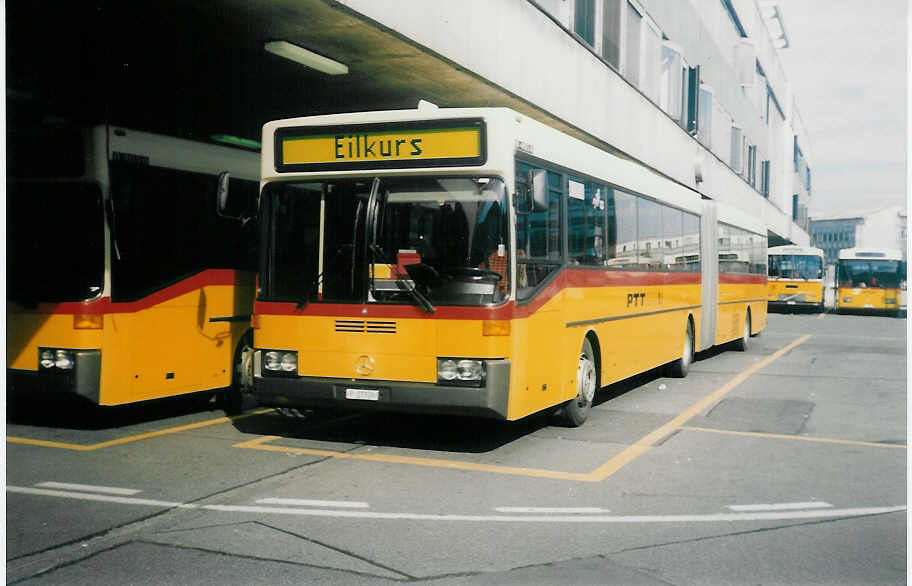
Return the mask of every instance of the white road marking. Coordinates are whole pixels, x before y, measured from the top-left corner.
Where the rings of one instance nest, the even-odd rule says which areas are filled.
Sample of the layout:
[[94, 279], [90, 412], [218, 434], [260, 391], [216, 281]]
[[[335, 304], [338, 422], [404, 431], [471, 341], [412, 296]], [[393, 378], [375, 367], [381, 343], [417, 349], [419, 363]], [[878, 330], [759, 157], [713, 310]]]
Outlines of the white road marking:
[[76, 492], [38, 488], [8, 486], [6, 491], [15, 493], [58, 497], [79, 500], [83, 500], [135, 505], [152, 506], [170, 508], [200, 508], [198, 505], [148, 499], [99, 494]]
[[292, 506], [334, 507], [343, 508], [369, 508], [369, 504], [364, 502], [334, 501], [316, 500], [285, 498], [265, 498], [254, 501], [259, 504], [285, 505]]
[[826, 508], [832, 508], [834, 505], [820, 501], [812, 502], [781, 503], [773, 504], [761, 504], [739, 505], [732, 505], [728, 507], [731, 511], [742, 512], [769, 511], [796, 510]]
[[493, 510], [503, 513], [545, 513], [568, 514], [601, 514], [610, 512], [610, 510], [596, 507], [497, 507]]
[[480, 515], [458, 514], [430, 514], [399, 512], [377, 512], [235, 505], [197, 505], [137, 498], [11, 486], [7, 486], [7, 492], [124, 504], [174, 508], [196, 509], [222, 512], [358, 519], [469, 522], [497, 522], [586, 523], [598, 524], [611, 523], [684, 523], [707, 522], [742, 522], [855, 517], [907, 511], [906, 505], [858, 508], [706, 514], [702, 515], [633, 515], [629, 516], [611, 515]]
[[47, 481], [34, 485], [43, 488], [69, 490], [92, 492], [128, 496], [134, 495], [142, 492], [141, 490], [113, 487], [89, 485], [70, 483], [63, 483], [51, 481]]

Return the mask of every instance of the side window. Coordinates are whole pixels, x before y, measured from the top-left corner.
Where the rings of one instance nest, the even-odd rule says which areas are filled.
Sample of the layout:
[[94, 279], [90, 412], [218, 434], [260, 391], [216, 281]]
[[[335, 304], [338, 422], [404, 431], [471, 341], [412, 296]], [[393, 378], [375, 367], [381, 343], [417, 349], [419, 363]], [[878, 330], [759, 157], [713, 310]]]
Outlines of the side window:
[[215, 177], [163, 168], [125, 162], [112, 161], [110, 168], [118, 253], [112, 261], [113, 289], [112, 293], [115, 301], [130, 301], [139, 299], [206, 268], [206, 245], [215, 221]]
[[602, 266], [604, 258], [605, 228], [605, 202], [603, 198], [604, 188], [594, 183], [578, 181], [571, 178], [568, 184], [568, 191], [569, 257], [572, 263], [591, 266]]
[[610, 268], [635, 268], [638, 253], [637, 246], [637, 197], [616, 189], [610, 189], [606, 191], [607, 231], [607, 259], [604, 263]]
[[[561, 203], [563, 192], [563, 175], [547, 170], [548, 192], [548, 206], [545, 210], [526, 213], [518, 213], [516, 218], [517, 278], [517, 296], [519, 300], [528, 299], [533, 295], [538, 286], [552, 274], [558, 271], [563, 261], [562, 246], [563, 239], [561, 215]], [[528, 173], [534, 166], [517, 161], [516, 172], [516, 191], [526, 190]]]
[[701, 270], [700, 261], [700, 217], [694, 214], [683, 212], [682, 216], [683, 232], [681, 258], [682, 270], [692, 272], [698, 272]]
[[779, 277], [779, 258], [781, 258], [777, 255], [769, 257], [768, 274], [769, 277]]
[[638, 252], [638, 269], [654, 271], [661, 270], [664, 259], [664, 252], [663, 247], [664, 243], [662, 219], [662, 207], [659, 203], [643, 198], [637, 198]]
[[685, 270], [684, 265], [676, 261], [682, 254], [683, 238], [683, 211], [666, 206], [663, 206], [662, 211], [663, 239], [663, 270], [674, 271], [681, 271]]

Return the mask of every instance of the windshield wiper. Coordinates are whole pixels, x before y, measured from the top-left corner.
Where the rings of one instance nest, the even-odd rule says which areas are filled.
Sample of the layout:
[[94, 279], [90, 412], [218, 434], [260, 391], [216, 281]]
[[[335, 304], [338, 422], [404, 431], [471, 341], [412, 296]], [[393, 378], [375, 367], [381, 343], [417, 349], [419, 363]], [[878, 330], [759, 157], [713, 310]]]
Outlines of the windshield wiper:
[[[399, 271], [394, 271], [396, 275], [396, 281], [417, 303], [426, 313], [434, 313], [436, 310], [435, 306], [408, 280], [403, 278]], [[382, 249], [377, 245], [373, 243], [369, 245], [370, 250], [384, 263], [389, 265], [390, 263]]]

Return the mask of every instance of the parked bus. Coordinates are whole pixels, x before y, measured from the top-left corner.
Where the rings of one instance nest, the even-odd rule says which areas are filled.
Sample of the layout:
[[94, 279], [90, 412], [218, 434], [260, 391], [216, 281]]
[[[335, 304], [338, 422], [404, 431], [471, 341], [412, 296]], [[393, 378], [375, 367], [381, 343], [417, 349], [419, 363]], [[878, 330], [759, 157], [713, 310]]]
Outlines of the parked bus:
[[[766, 229], [761, 223], [643, 167], [572, 138], [512, 110], [500, 108], [441, 109], [421, 106], [418, 110], [329, 115], [269, 122], [263, 132], [260, 209], [261, 257], [258, 294], [254, 312], [254, 395], [260, 404], [311, 408], [336, 407], [477, 415], [513, 420], [550, 408], [564, 425], [581, 425], [600, 387], [666, 364], [673, 376], [685, 376], [696, 351], [729, 341], [741, 349], [766, 325]], [[719, 250], [734, 251], [751, 261], [720, 266]]]
[[811, 308], [820, 311], [824, 311], [824, 253], [820, 248], [789, 245], [768, 248], [768, 302], [770, 308], [799, 307]]
[[214, 195], [220, 183], [233, 192], [232, 207], [254, 209], [258, 188], [258, 153], [104, 125], [90, 128], [36, 128], [8, 131], [7, 231], [7, 359], [9, 391], [16, 393], [56, 392], [79, 396], [97, 405], [117, 405], [196, 392], [225, 389], [226, 406], [237, 405], [237, 389], [251, 378], [239, 365], [250, 357], [250, 327], [257, 255], [254, 225], [219, 215]]
[[836, 273], [836, 302], [835, 306], [837, 311], [862, 311], [898, 314], [904, 307], [903, 298], [906, 285], [906, 267], [901, 250], [858, 248], [840, 249]]

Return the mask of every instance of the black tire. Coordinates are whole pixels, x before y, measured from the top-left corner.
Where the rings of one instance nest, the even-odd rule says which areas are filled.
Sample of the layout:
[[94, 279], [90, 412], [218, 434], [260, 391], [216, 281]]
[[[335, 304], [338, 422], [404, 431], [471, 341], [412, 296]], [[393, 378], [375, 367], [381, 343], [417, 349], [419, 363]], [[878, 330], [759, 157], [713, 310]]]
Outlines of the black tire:
[[552, 417], [555, 424], [566, 427], [578, 427], [586, 421], [596, 393], [599, 387], [599, 375], [595, 355], [590, 340], [585, 338], [580, 352], [577, 371], [577, 396], [563, 404], [555, 411]]
[[737, 339], [732, 343], [733, 349], [740, 351], [746, 351], [747, 349], [750, 336], [751, 326], [751, 315], [749, 309], [745, 316], [745, 321], [744, 330], [741, 337]]
[[252, 371], [253, 347], [252, 332], [247, 332], [241, 339], [236, 349], [232, 369], [232, 384], [217, 395], [219, 406], [229, 415], [234, 415], [242, 413], [252, 385]]
[[672, 362], [669, 366], [668, 372], [671, 377], [678, 378], [682, 378], [686, 377], [689, 371], [689, 365], [693, 362], [694, 354], [694, 335], [692, 323], [688, 319], [685, 334], [684, 347], [680, 358]]

